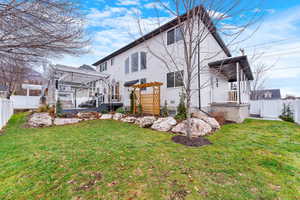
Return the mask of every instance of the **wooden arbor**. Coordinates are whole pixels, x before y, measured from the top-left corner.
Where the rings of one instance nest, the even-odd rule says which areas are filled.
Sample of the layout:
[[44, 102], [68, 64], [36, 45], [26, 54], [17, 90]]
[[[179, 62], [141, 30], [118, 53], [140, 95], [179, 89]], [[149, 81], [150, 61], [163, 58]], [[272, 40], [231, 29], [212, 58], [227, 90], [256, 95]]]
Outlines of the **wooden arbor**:
[[[142, 108], [142, 112], [145, 114], [160, 115], [160, 86], [164, 84], [160, 82], [149, 82], [151, 83], [139, 84], [131, 86], [134, 88], [135, 95], [134, 108], [134, 113], [137, 113], [138, 109], [138, 107], [140, 104]], [[151, 87], [153, 88], [153, 92], [152, 93], [144, 94], [141, 92], [143, 88], [149, 88], [147, 87]]]

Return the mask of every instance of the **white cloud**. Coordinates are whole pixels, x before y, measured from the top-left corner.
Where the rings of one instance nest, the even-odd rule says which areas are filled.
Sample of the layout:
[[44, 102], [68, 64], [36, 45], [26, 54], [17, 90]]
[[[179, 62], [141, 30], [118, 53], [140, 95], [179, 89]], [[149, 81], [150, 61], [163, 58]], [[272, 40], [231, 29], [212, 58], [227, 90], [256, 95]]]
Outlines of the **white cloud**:
[[140, 1], [138, 0], [118, 0], [117, 5], [126, 6], [130, 6], [139, 5], [140, 3]]
[[[269, 79], [266, 86], [272, 88], [282, 87], [286, 91], [293, 92], [299, 94], [300, 92], [300, 87], [296, 88], [295, 87], [300, 81], [300, 68], [297, 68], [300, 64], [300, 57], [298, 56], [300, 53], [300, 40], [299, 35], [300, 29], [299, 25], [300, 17], [300, 7], [296, 7], [283, 12], [269, 10], [270, 15], [265, 18], [262, 24], [254, 35], [252, 37], [248, 37], [253, 33], [254, 29], [247, 30], [243, 38], [250, 38], [238, 46], [245, 49], [247, 54], [251, 56], [255, 51], [255, 54], [264, 54], [259, 61], [272, 66], [275, 62], [275, 67], [269, 72]], [[290, 68], [295, 66], [296, 68]]]

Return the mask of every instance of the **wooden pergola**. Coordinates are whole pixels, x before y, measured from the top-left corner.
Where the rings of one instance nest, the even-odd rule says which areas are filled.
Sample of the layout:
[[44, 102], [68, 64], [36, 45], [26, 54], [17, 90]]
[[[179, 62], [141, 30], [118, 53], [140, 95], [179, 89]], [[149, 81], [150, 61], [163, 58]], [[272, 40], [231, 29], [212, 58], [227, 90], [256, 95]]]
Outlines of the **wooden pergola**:
[[[134, 114], [137, 113], [138, 106], [141, 105], [142, 108], [142, 112], [145, 114], [159, 115], [160, 113], [160, 86], [162, 86], [164, 84], [160, 82], [148, 82], [150, 83], [139, 84], [133, 85], [134, 91], [136, 96], [134, 103]], [[154, 92], [146, 94], [142, 94], [142, 89], [145, 88], [149, 88], [147, 87], [152, 87]]]

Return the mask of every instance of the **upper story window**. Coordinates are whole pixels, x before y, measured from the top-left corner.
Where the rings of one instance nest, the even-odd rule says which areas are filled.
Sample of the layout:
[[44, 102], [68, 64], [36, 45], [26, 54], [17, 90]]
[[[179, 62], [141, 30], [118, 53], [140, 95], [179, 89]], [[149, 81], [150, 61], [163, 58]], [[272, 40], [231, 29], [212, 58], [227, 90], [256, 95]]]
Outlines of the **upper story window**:
[[111, 66], [115, 65], [114, 64], [114, 58], [111, 58], [110, 62], [111, 60]]
[[174, 43], [183, 39], [183, 27], [181, 26], [179, 26], [175, 28], [168, 31], [167, 34], [167, 45], [170, 45]]
[[138, 72], [136, 71], [147, 69], [147, 53], [145, 52], [136, 52], [131, 55], [129, 59], [129, 56], [125, 61], [125, 74], [128, 74], [130, 72], [130, 68], [131, 68], [131, 72]]
[[148, 68], [147, 67], [147, 57], [146, 52], [141, 52], [140, 55], [140, 66], [141, 70], [144, 69]]
[[129, 59], [128, 57], [125, 61], [125, 74], [128, 74], [129, 72]]
[[183, 81], [184, 71], [182, 70], [180, 71], [179, 71], [167, 73], [167, 86], [168, 88], [179, 87], [184, 85]]
[[107, 69], [107, 62], [103, 62], [105, 63], [101, 63], [99, 67], [100, 72], [106, 71]]
[[139, 70], [139, 54], [137, 53], [135, 53], [131, 55], [131, 72], [135, 72]]

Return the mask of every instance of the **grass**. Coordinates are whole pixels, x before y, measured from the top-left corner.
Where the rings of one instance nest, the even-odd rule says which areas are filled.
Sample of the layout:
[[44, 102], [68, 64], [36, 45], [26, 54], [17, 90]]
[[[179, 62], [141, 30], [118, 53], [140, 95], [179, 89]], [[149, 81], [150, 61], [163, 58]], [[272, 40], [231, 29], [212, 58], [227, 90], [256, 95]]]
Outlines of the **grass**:
[[197, 148], [187, 147], [171, 142], [171, 134], [138, 128], [134, 125], [107, 120], [89, 121], [75, 125], [37, 129], [29, 129], [21, 128], [27, 114], [18, 114], [13, 116], [0, 139], [0, 199], [128, 199], [213, 199], [283, 199], [300, 200], [300, 127], [291, 123], [274, 121], [247, 120], [246, 123], [225, 125], [221, 130], [208, 137], [213, 145]]

